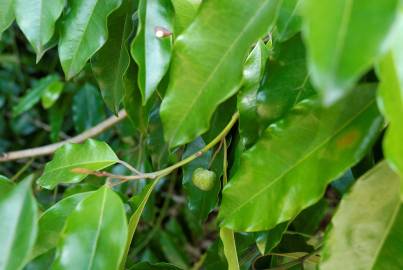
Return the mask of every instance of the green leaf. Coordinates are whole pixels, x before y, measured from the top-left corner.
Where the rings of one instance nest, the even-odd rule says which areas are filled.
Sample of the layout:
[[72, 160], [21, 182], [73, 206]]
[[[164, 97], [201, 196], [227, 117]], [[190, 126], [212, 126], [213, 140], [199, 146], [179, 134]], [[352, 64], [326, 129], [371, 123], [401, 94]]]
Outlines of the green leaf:
[[180, 35], [191, 23], [195, 17], [197, 13], [199, 7], [201, 3], [201, 0], [172, 0], [173, 8], [174, 6], [175, 16], [175, 24], [174, 22], [175, 34], [176, 36]]
[[73, 99], [73, 108], [72, 106], [73, 113], [73, 119], [76, 131], [79, 133], [83, 132], [88, 129], [91, 128], [105, 119], [106, 116], [103, 102], [98, 90], [93, 85], [86, 83], [78, 92]]
[[60, 183], [78, 183], [88, 175], [84, 173], [76, 173], [72, 170], [76, 168], [94, 170], [100, 170], [114, 164], [120, 160], [118, 158], [110, 147], [104, 142], [98, 141], [91, 139], [82, 144], [73, 144], [69, 143], [64, 145], [57, 150], [52, 160], [46, 164], [44, 172], [38, 180], [39, 185], [50, 190]]
[[300, 15], [300, 11], [303, 1], [304, 0], [283, 0], [282, 6], [281, 6], [276, 24], [277, 30], [275, 37], [276, 40], [282, 42], [287, 40], [294, 36], [294, 35], [300, 31], [302, 22], [302, 19]]
[[[220, 181], [216, 181], [212, 189], [208, 191], [203, 191], [201, 190], [193, 184], [192, 179], [193, 172], [198, 168], [208, 169], [212, 154], [210, 151], [201, 156], [183, 167], [183, 177], [182, 182], [186, 196], [187, 200], [187, 204], [191, 212], [194, 216], [198, 222], [204, 222], [210, 212], [216, 207], [218, 199], [218, 194], [221, 188]], [[187, 145], [185, 152], [183, 154], [183, 159], [195, 153], [201, 149], [205, 146], [203, 139], [199, 138], [193, 142]]]
[[130, 60], [130, 55], [128, 49], [128, 39], [134, 29], [133, 24], [132, 17], [135, 7], [135, 1], [127, 0], [123, 0], [123, 4], [114, 12], [110, 15], [108, 22], [108, 30], [110, 34], [106, 43], [98, 52], [92, 62], [92, 70], [98, 82], [104, 101], [111, 111], [117, 114], [124, 94], [124, 75], [129, 68]]
[[130, 65], [124, 76], [124, 93], [123, 104], [128, 116], [134, 127], [138, 129], [143, 134], [147, 134], [148, 122], [148, 115], [150, 108], [150, 102], [146, 106], [142, 106], [141, 95], [140, 91], [137, 84], [137, 78], [138, 70], [134, 62], [131, 61]]
[[104, 186], [83, 200], [67, 218], [62, 237], [57, 249], [56, 258], [52, 268], [54, 270], [69, 269], [73, 270], [80, 269], [117, 269], [120, 262], [123, 256], [124, 248], [127, 236], [127, 221], [124, 206], [119, 196], [114, 193], [110, 188]]
[[61, 237], [61, 233], [65, 224], [66, 220], [71, 213], [81, 201], [88, 197], [93, 192], [84, 192], [86, 193], [81, 193], [70, 196], [62, 200], [55, 204], [50, 208], [45, 211], [40, 217], [38, 223], [39, 227], [38, 232], [38, 236], [33, 250], [31, 256], [33, 258], [48, 251], [53, 248], [56, 247]]
[[256, 244], [259, 250], [259, 251], [262, 255], [270, 253], [280, 242], [283, 236], [289, 225], [289, 222], [284, 222], [275, 226], [275, 227], [268, 231], [259, 233], [256, 240]]
[[67, 79], [69, 79], [79, 73], [89, 59], [104, 45], [108, 37], [107, 24], [107, 17], [116, 9], [120, 6], [122, 0], [70, 0], [69, 3], [70, 10], [66, 15], [61, 26], [59, 45], [59, 55], [62, 67]]
[[386, 39], [392, 27], [396, 17], [400, 0], [352, 0], [326, 1], [306, 0], [303, 7], [304, 25], [303, 31], [308, 50], [310, 73], [312, 77], [312, 81], [322, 96], [324, 103], [330, 104], [343, 97], [359, 78], [369, 69], [384, 47]]
[[275, 48], [275, 56], [268, 64], [264, 80], [258, 92], [257, 101], [257, 112], [261, 123], [264, 129], [268, 125], [281, 118], [296, 104], [302, 100], [313, 95], [315, 93], [309, 81], [309, 75], [306, 67], [305, 54], [305, 48], [299, 35], [292, 38], [287, 42], [279, 44]]
[[353, 187], [351, 192], [343, 198], [337, 211], [332, 220], [332, 228], [326, 237], [320, 269], [372, 270], [379, 269], [397, 270], [403, 268], [402, 246], [403, 240], [403, 198], [401, 192], [402, 179], [389, 168], [386, 162], [381, 162], [361, 177]]
[[6, 194], [13, 188], [14, 184], [11, 180], [6, 177], [2, 175], [0, 175], [0, 198], [2, 198]]
[[131, 53], [139, 68], [138, 79], [138, 83], [142, 96], [144, 105], [156, 90], [159, 83], [168, 69], [171, 56], [172, 45], [171, 36], [157, 37], [158, 30], [163, 28], [166, 31], [173, 32], [173, 8], [170, 0], [140, 0], [138, 11], [139, 15], [139, 25], [137, 34], [131, 46]]
[[36, 220], [37, 210], [37, 204], [31, 190], [32, 177], [27, 177], [27, 178], [3, 195], [0, 199], [0, 219], [1, 223], [0, 230], [0, 269], [5, 270], [15, 270], [22, 269], [34, 244], [37, 233], [37, 224]]
[[15, 0], [0, 0], [0, 38], [2, 33], [2, 32], [6, 30], [12, 23], [13, 22], [15, 17], [14, 8], [14, 4]]
[[46, 109], [48, 109], [54, 105], [54, 104], [58, 99], [62, 92], [64, 87], [64, 83], [57, 80], [49, 84], [46, 88], [42, 94], [41, 98], [42, 106]]
[[303, 209], [317, 202], [321, 197], [328, 183], [337, 177], [362, 158], [375, 139], [383, 122], [375, 103], [375, 88], [372, 84], [357, 88], [343, 100], [328, 108], [322, 108], [315, 101], [307, 100], [300, 103], [283, 119], [273, 124], [266, 129], [261, 138], [256, 144], [242, 155], [240, 166], [233, 178], [223, 190], [223, 199], [219, 218], [221, 225], [239, 231], [258, 231], [271, 229], [278, 224], [293, 218]]
[[238, 270], [240, 269], [238, 261], [238, 257], [237, 252], [234, 235], [233, 231], [227, 228], [221, 228], [220, 231], [220, 237], [223, 243], [224, 251], [225, 256], [228, 263], [228, 269], [234, 270]]
[[24, 96], [23, 96], [15, 107], [13, 107], [13, 116], [15, 117], [27, 111], [32, 108], [35, 104], [39, 102], [42, 96], [47, 92], [51, 91], [55, 87], [55, 83], [59, 82], [59, 78], [55, 75], [50, 75], [41, 79], [34, 84], [32, 88], [27, 90], [28, 93]]
[[128, 234], [125, 246], [125, 249], [123, 259], [121, 262], [119, 269], [125, 269], [126, 261], [133, 238], [135, 232], [141, 216], [148, 200], [154, 188], [159, 181], [159, 179], [157, 179], [146, 185], [139, 195], [133, 196], [131, 200], [134, 204], [136, 209], [130, 218], [128, 228]]
[[65, 4], [65, 0], [15, 0], [15, 14], [18, 25], [33, 47], [37, 55], [37, 62], [39, 61], [46, 49], [46, 45], [51, 39], [55, 31], [55, 25], [63, 10]]
[[276, 17], [276, 14], [281, 2], [277, 0], [252, 0], [248, 1], [238, 0], [224, 0], [203, 2], [194, 21], [182, 35], [178, 37], [175, 43], [170, 75], [170, 80], [166, 95], [161, 105], [161, 116], [164, 126], [165, 138], [171, 148], [190, 142], [198, 136], [208, 130], [211, 117], [218, 106], [220, 104], [236, 93], [241, 82], [244, 59], [248, 52], [251, 45], [268, 32]]
[[403, 136], [403, 127], [401, 123], [403, 112], [403, 53], [401, 49], [401, 45], [403, 41], [403, 35], [401, 31], [403, 30], [403, 19], [400, 23], [399, 31], [396, 35], [395, 43], [388, 53], [382, 59], [379, 66], [379, 70], [381, 81], [379, 88], [379, 104], [384, 114], [390, 122], [386, 135], [383, 142], [384, 153], [387, 160], [389, 161], [393, 168], [398, 170], [401, 176], [403, 176], [403, 144], [401, 143]]
[[263, 76], [266, 65], [266, 62], [269, 56], [269, 50], [263, 42], [260, 39], [246, 60], [243, 72], [243, 84], [239, 91], [237, 99], [237, 106], [240, 114], [239, 127], [242, 142], [244, 146], [248, 147], [254, 143], [258, 139], [259, 131], [259, 125], [256, 104], [256, 99], [257, 91], [259, 88], [260, 82]]
[[166, 263], [157, 263], [153, 264], [148, 262], [140, 262], [128, 269], [131, 270], [181, 270], [181, 268], [179, 268], [176, 266], [172, 264]]

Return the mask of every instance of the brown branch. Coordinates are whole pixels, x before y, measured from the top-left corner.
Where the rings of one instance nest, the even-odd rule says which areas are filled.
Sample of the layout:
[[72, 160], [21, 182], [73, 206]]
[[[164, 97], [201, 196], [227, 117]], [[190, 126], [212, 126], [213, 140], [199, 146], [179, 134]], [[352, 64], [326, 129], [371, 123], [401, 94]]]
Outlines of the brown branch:
[[76, 136], [66, 140], [56, 143], [34, 148], [17, 151], [8, 152], [0, 155], [0, 163], [3, 162], [20, 159], [40, 156], [49, 155], [53, 153], [60, 147], [67, 143], [80, 143], [88, 139], [96, 136], [115, 125], [121, 121], [126, 118], [127, 114], [125, 110], [120, 110], [117, 116], [113, 116], [109, 118], [90, 129]]

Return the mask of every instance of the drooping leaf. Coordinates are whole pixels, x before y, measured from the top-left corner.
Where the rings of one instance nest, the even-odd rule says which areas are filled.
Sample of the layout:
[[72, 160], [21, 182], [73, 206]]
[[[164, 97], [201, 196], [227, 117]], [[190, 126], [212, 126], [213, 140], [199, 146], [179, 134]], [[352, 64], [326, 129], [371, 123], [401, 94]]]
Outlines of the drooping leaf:
[[15, 0], [15, 14], [18, 25], [33, 47], [37, 55], [37, 62], [40, 60], [46, 48], [46, 44], [50, 41], [55, 31], [55, 25], [62, 12], [65, 5], [65, 0]]
[[122, 5], [110, 15], [108, 22], [108, 28], [109, 36], [107, 41], [103, 47], [98, 52], [92, 62], [92, 70], [97, 80], [103, 97], [105, 102], [111, 111], [117, 114], [124, 94], [124, 75], [128, 70], [130, 62], [130, 56], [128, 48], [128, 39], [134, 28], [132, 17], [135, 7], [135, 1], [127, 0], [123, 0]]
[[228, 269], [239, 270], [240, 268], [238, 260], [238, 257], [236, 245], [233, 231], [227, 228], [221, 228], [220, 231], [220, 238], [223, 243], [223, 246], [224, 254], [228, 264]]
[[171, 56], [172, 44], [171, 35], [165, 36], [164, 31], [173, 32], [173, 8], [170, 0], [140, 0], [138, 11], [139, 13], [139, 25], [137, 34], [131, 46], [131, 53], [139, 67], [138, 78], [138, 83], [142, 96], [144, 106], [148, 100], [156, 90], [159, 83], [168, 69]]
[[277, 29], [277, 33], [275, 35], [276, 40], [282, 42], [288, 40], [298, 32], [300, 31], [302, 23], [302, 19], [300, 15], [300, 10], [302, 6], [303, 0], [284, 0], [281, 6], [276, 24]]
[[[209, 169], [209, 165], [212, 155], [211, 150], [183, 167], [183, 177], [182, 182], [186, 196], [187, 201], [187, 205], [194, 216], [198, 222], [204, 222], [208, 215], [215, 207], [217, 205], [218, 195], [221, 186], [220, 181], [216, 180], [214, 185], [211, 190], [207, 191], [203, 191], [201, 190], [193, 184], [192, 179], [193, 172], [198, 168]], [[186, 149], [182, 157], [185, 158], [195, 153], [201, 149], [205, 146], [205, 144], [202, 138], [198, 138], [193, 142], [187, 145]]]
[[14, 4], [15, 0], [0, 0], [0, 38], [3, 31], [4, 31], [11, 25], [14, 20], [15, 16], [14, 9]]
[[307, 45], [310, 73], [312, 77], [312, 81], [322, 95], [324, 103], [331, 104], [344, 96], [353, 85], [371, 66], [384, 47], [387, 36], [395, 21], [400, 0], [356, 0], [322, 1], [309, 0], [304, 2], [303, 12], [304, 20], [304, 38]]
[[59, 43], [58, 47], [60, 60], [62, 67], [67, 79], [69, 79], [79, 73], [86, 63], [105, 43], [108, 37], [107, 24], [107, 17], [116, 9], [120, 6], [122, 0], [70, 0], [69, 5], [70, 9], [63, 20], [61, 27]]
[[194, 21], [175, 42], [173, 57], [171, 67], [170, 80], [166, 94], [161, 105], [161, 118], [164, 124], [164, 130], [165, 138], [171, 148], [192, 141], [199, 135], [208, 130], [211, 117], [218, 106], [237, 91], [242, 78], [243, 63], [250, 46], [267, 32], [276, 18], [276, 14], [281, 2], [276, 0], [255, 0], [247, 1], [239, 0], [235, 1], [223, 0], [221, 1], [208, 1], [203, 3]]
[[303, 209], [313, 204], [320, 199], [328, 183], [354, 164], [364, 155], [375, 139], [382, 124], [382, 118], [379, 114], [375, 101], [374, 85], [367, 85], [358, 88], [343, 100], [328, 108], [322, 108], [313, 100], [307, 100], [300, 103], [283, 119], [276, 122], [267, 128], [258, 142], [242, 155], [240, 167], [223, 192], [223, 199], [219, 218], [223, 226], [231, 228], [237, 231], [258, 231], [271, 229], [278, 224], [293, 218]]
[[120, 160], [118, 158], [110, 147], [104, 142], [98, 141], [91, 139], [82, 144], [73, 144], [69, 143], [64, 145], [56, 151], [52, 161], [48, 162], [42, 175], [38, 180], [39, 185], [50, 190], [60, 183], [77, 183], [83, 179], [88, 175], [83, 172], [78, 172], [80, 171], [73, 172], [74, 169], [79, 169], [100, 170], [114, 164]]
[[403, 199], [401, 191], [402, 179], [390, 168], [386, 162], [382, 162], [362, 176], [353, 187], [351, 192], [342, 199], [338, 210], [332, 220], [332, 228], [326, 237], [320, 269], [372, 270], [379, 269], [397, 270], [403, 267], [402, 247], [403, 243]]
[[239, 127], [242, 142], [247, 148], [257, 140], [259, 133], [259, 124], [256, 105], [256, 98], [258, 89], [266, 67], [266, 62], [269, 56], [269, 50], [263, 42], [260, 39], [246, 60], [243, 72], [243, 84], [239, 91], [237, 99], [237, 106], [240, 114]]
[[121, 261], [119, 269], [125, 269], [126, 258], [127, 258], [131, 244], [132, 243], [134, 234], [136, 230], [142, 214], [148, 200], [154, 188], [159, 181], [158, 179], [157, 179], [146, 185], [140, 194], [133, 196], [131, 200], [134, 205], [136, 209], [132, 215], [129, 220], [127, 238], [125, 242], [125, 247], [124, 251], [123, 260]]
[[257, 110], [260, 122], [265, 127], [284, 116], [293, 106], [302, 100], [313, 95], [315, 93], [309, 81], [309, 75], [306, 67], [305, 56], [305, 48], [299, 35], [292, 38], [288, 41], [277, 45], [275, 49], [275, 56], [268, 64], [265, 77], [259, 90], [257, 98]]
[[73, 109], [73, 119], [75, 126], [76, 132], [80, 133], [94, 126], [104, 120], [106, 115], [105, 113], [104, 106], [101, 96], [96, 88], [90, 84], [85, 84], [78, 92], [73, 99], [72, 111]]
[[175, 16], [174, 26], [175, 30], [175, 35], [178, 36], [188, 27], [193, 20], [197, 13], [199, 7], [201, 3], [201, 0], [172, 0], [173, 8], [174, 6]]
[[32, 177], [28, 177], [0, 197], [0, 269], [5, 270], [16, 270], [21, 269], [27, 261], [30, 251], [34, 244], [37, 233], [37, 224], [36, 220], [37, 210], [37, 204], [31, 190]]
[[48, 85], [42, 94], [41, 99], [42, 106], [46, 109], [48, 109], [53, 106], [61, 94], [63, 90], [64, 86], [64, 83], [58, 80], [56, 80]]
[[118, 269], [118, 266], [123, 256], [124, 248], [127, 236], [127, 221], [123, 203], [118, 195], [113, 192], [110, 188], [104, 186], [79, 203], [67, 219], [57, 251], [55, 260], [52, 269], [56, 270], [77, 269], [86, 269], [90, 270], [103, 269]]
[[56, 84], [60, 83], [59, 78], [55, 75], [50, 75], [41, 79], [34, 84], [32, 88], [27, 90], [28, 93], [24, 96], [23, 96], [15, 107], [13, 107], [13, 116], [15, 117], [27, 111], [32, 108], [35, 104], [39, 102], [41, 98], [46, 92], [50, 91], [54, 88]]
[[139, 130], [141, 133], [146, 134], [148, 126], [148, 116], [151, 106], [151, 102], [144, 106], [142, 106], [142, 100], [141, 94], [136, 81], [138, 72], [135, 62], [131, 61], [130, 65], [124, 76], [124, 93], [123, 104], [130, 120], [135, 128]]
[[58, 243], [61, 237], [61, 233], [65, 224], [66, 220], [71, 213], [81, 201], [88, 197], [93, 192], [84, 192], [86, 193], [81, 193], [70, 196], [53, 205], [53, 206], [45, 211], [40, 217], [38, 223], [38, 236], [35, 245], [31, 254], [31, 257], [34, 258], [41, 254], [46, 252], [55, 247]]
[[401, 143], [403, 136], [402, 115], [403, 117], [403, 53], [401, 49], [401, 45], [403, 41], [403, 35], [401, 31], [403, 30], [403, 19], [399, 25], [399, 31], [396, 35], [395, 43], [388, 53], [383, 58], [380, 63], [379, 70], [381, 81], [379, 92], [379, 99], [378, 99], [380, 107], [390, 123], [383, 142], [384, 153], [386, 158], [394, 168], [398, 170], [401, 176], [403, 176], [403, 144]]

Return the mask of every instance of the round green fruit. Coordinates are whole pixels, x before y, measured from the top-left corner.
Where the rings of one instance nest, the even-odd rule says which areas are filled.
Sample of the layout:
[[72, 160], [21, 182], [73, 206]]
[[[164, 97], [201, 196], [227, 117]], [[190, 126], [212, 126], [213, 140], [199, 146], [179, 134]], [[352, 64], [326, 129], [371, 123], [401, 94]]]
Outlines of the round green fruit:
[[212, 171], [202, 168], [197, 168], [193, 173], [192, 177], [192, 181], [195, 186], [201, 190], [205, 191], [209, 191], [210, 190], [214, 187], [216, 179], [216, 174]]

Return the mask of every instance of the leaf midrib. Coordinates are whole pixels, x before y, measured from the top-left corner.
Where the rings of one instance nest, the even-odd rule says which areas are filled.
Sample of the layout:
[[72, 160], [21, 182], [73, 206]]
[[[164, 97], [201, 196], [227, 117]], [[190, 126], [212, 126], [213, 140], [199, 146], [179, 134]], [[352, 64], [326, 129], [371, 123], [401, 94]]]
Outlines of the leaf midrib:
[[52, 169], [44, 173], [42, 177], [43, 177], [46, 175], [56, 172], [60, 170], [64, 170], [70, 168], [80, 168], [77, 166], [84, 166], [92, 164], [103, 163], [112, 163], [112, 164], [117, 162], [117, 160], [103, 160], [103, 161], [85, 162], [78, 163], [71, 165], [64, 166], [58, 167], [54, 169]]
[[202, 86], [198, 92], [196, 96], [191, 102], [185, 111], [182, 115], [181, 120], [177, 121], [176, 128], [172, 134], [173, 134], [169, 144], [172, 146], [173, 141], [177, 136], [178, 131], [182, 128], [182, 123], [186, 121], [190, 115], [189, 113], [204, 92], [204, 90], [210, 82], [219, 68], [220, 68], [226, 58], [246, 32], [257, 19], [264, 8], [268, 3], [268, 1], [264, 1], [258, 8], [256, 13], [251, 18], [240, 33], [234, 40], [234, 41], [228, 48], [223, 55]]
[[328, 137], [321, 143], [316, 147], [307, 153], [304, 157], [299, 160], [293, 165], [287, 169], [281, 174], [275, 178], [266, 186], [261, 189], [253, 195], [247, 200], [241, 204], [230, 213], [232, 214], [226, 215], [229, 217], [235, 215], [242, 208], [251, 201], [252, 201], [263, 193], [278, 181], [293, 170], [299, 165], [320, 149], [336, 136], [349, 125], [355, 120], [375, 102], [375, 100], [372, 100], [358, 112], [341, 126], [340, 128], [336, 130], [334, 134]]

